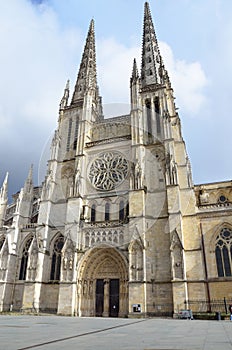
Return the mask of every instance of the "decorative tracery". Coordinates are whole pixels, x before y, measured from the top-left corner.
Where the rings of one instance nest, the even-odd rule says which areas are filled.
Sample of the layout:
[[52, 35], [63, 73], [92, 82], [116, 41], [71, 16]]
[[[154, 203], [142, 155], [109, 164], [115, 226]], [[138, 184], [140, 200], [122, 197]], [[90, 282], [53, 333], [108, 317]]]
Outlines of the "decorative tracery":
[[89, 174], [89, 179], [91, 183], [96, 189], [108, 191], [113, 189], [122, 183], [126, 177], [128, 173], [128, 162], [122, 154], [118, 152], [105, 152], [100, 154], [97, 158], [95, 158], [90, 167]]
[[26, 280], [26, 274], [28, 265], [29, 249], [33, 238], [31, 235], [26, 242], [23, 249], [22, 254], [21, 262], [20, 267], [19, 276], [19, 280]]
[[216, 241], [216, 245], [215, 252], [217, 267], [218, 275], [219, 277], [230, 276], [232, 275], [231, 273], [232, 269], [231, 270], [232, 262], [232, 230], [227, 228], [223, 228], [218, 236], [217, 235]]
[[50, 276], [50, 280], [52, 280], [59, 281], [60, 279], [61, 259], [62, 253], [62, 249], [64, 245], [64, 237], [61, 235], [59, 235], [55, 241], [54, 243], [52, 255], [52, 260]]

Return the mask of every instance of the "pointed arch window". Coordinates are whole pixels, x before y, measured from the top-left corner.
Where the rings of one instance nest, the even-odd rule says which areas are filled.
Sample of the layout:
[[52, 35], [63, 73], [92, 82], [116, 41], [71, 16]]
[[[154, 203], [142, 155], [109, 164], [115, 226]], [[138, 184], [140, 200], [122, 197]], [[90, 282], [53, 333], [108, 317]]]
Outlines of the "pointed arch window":
[[77, 117], [75, 127], [74, 141], [73, 148], [75, 151], [77, 147], [77, 145], [78, 132], [79, 126], [79, 120]]
[[68, 130], [67, 142], [66, 151], [68, 152], [70, 149], [71, 136], [72, 128], [72, 119], [69, 119]]
[[28, 261], [29, 250], [32, 240], [33, 237], [31, 236], [26, 242], [24, 245], [24, 247], [22, 253], [20, 268], [19, 276], [19, 280], [26, 280], [26, 276]]
[[91, 222], [94, 223], [95, 223], [96, 219], [96, 206], [94, 203], [91, 208]]
[[156, 121], [157, 133], [160, 134], [161, 132], [161, 128], [160, 113], [160, 108], [159, 99], [160, 98], [156, 97], [154, 102], [155, 112]]
[[64, 237], [61, 235], [59, 235], [54, 242], [52, 256], [51, 269], [50, 276], [50, 280], [55, 281], [59, 281], [60, 279], [61, 261], [62, 249], [64, 245]]
[[109, 221], [110, 219], [110, 205], [108, 201], [105, 205], [105, 221]]
[[227, 277], [232, 276], [232, 230], [231, 230], [227, 228], [223, 228], [220, 233], [217, 237], [216, 240], [215, 255], [216, 263], [217, 267], [218, 277]]
[[145, 105], [146, 103], [146, 107], [147, 123], [147, 128], [148, 136], [151, 137], [152, 135], [152, 121], [151, 106], [151, 102], [150, 100], [146, 100]]
[[124, 220], [124, 201], [120, 201], [119, 206], [119, 221], [123, 222]]
[[128, 224], [129, 220], [129, 203], [127, 203], [126, 208], [126, 221]]

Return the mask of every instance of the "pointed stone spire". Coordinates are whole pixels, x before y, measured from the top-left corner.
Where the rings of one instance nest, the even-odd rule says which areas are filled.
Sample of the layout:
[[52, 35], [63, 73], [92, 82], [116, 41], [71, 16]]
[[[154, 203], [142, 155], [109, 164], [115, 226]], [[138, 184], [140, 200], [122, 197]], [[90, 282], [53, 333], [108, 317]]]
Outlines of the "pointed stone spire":
[[69, 96], [69, 88], [70, 82], [68, 79], [65, 87], [63, 96], [60, 103], [60, 109], [64, 109], [66, 106], [67, 108]]
[[26, 180], [23, 188], [23, 192], [26, 193], [31, 193], [31, 192], [33, 189], [33, 164], [31, 164], [31, 166], [29, 170], [28, 176]]
[[131, 96], [131, 109], [138, 108], [138, 104], [140, 87], [140, 79], [137, 66], [136, 59], [134, 59], [133, 64], [132, 75], [130, 80]]
[[8, 173], [7, 171], [5, 178], [3, 182], [3, 184], [0, 190], [0, 202], [3, 203], [8, 201]]
[[142, 52], [142, 62], [141, 73], [142, 87], [143, 87], [155, 84], [162, 84], [164, 79], [163, 74], [164, 76], [164, 69], [155, 32], [153, 23], [150, 11], [148, 2], [145, 2], [144, 11], [143, 37]]
[[89, 29], [84, 50], [77, 79], [72, 99], [71, 106], [84, 98], [86, 92], [90, 89], [95, 89], [97, 93], [97, 84], [96, 61], [95, 39], [94, 22], [93, 18], [90, 23]]
[[139, 77], [137, 65], [135, 57], [133, 63], [133, 68], [132, 73], [131, 82], [136, 81]]

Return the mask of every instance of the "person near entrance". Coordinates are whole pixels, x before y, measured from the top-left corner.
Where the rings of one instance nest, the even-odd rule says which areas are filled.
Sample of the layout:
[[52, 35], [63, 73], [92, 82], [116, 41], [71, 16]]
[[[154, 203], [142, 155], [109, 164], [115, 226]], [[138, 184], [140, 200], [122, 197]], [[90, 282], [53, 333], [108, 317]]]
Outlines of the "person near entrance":
[[231, 322], [232, 320], [232, 305], [229, 305], [230, 319]]

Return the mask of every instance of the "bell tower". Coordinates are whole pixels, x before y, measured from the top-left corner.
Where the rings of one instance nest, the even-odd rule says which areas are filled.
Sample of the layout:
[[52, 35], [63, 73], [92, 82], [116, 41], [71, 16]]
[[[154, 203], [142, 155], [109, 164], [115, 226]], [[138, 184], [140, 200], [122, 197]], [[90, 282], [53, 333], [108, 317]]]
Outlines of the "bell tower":
[[[131, 90], [131, 122], [132, 150], [134, 167], [140, 169], [136, 176], [140, 175], [140, 181], [136, 180], [137, 185], [130, 188], [130, 232], [134, 232], [134, 241], [140, 241], [143, 253], [143, 285], [130, 281], [130, 294], [134, 295], [138, 293], [143, 296], [144, 312], [157, 312], [151, 305], [156, 303], [162, 305], [172, 305], [175, 313], [179, 306], [185, 307], [184, 301], [188, 300], [188, 285], [186, 281], [186, 275], [189, 250], [199, 248], [199, 235], [194, 217], [195, 213], [195, 198], [190, 164], [181, 130], [181, 123], [174, 100], [173, 91], [167, 70], [164, 65], [154, 27], [148, 2], [145, 2], [144, 9], [141, 73], [139, 77], [136, 61], [134, 59], [132, 75], [130, 82]], [[192, 240], [186, 240], [190, 229], [192, 233]], [[131, 244], [137, 244], [132, 240]], [[130, 276], [134, 275], [132, 270]]]

